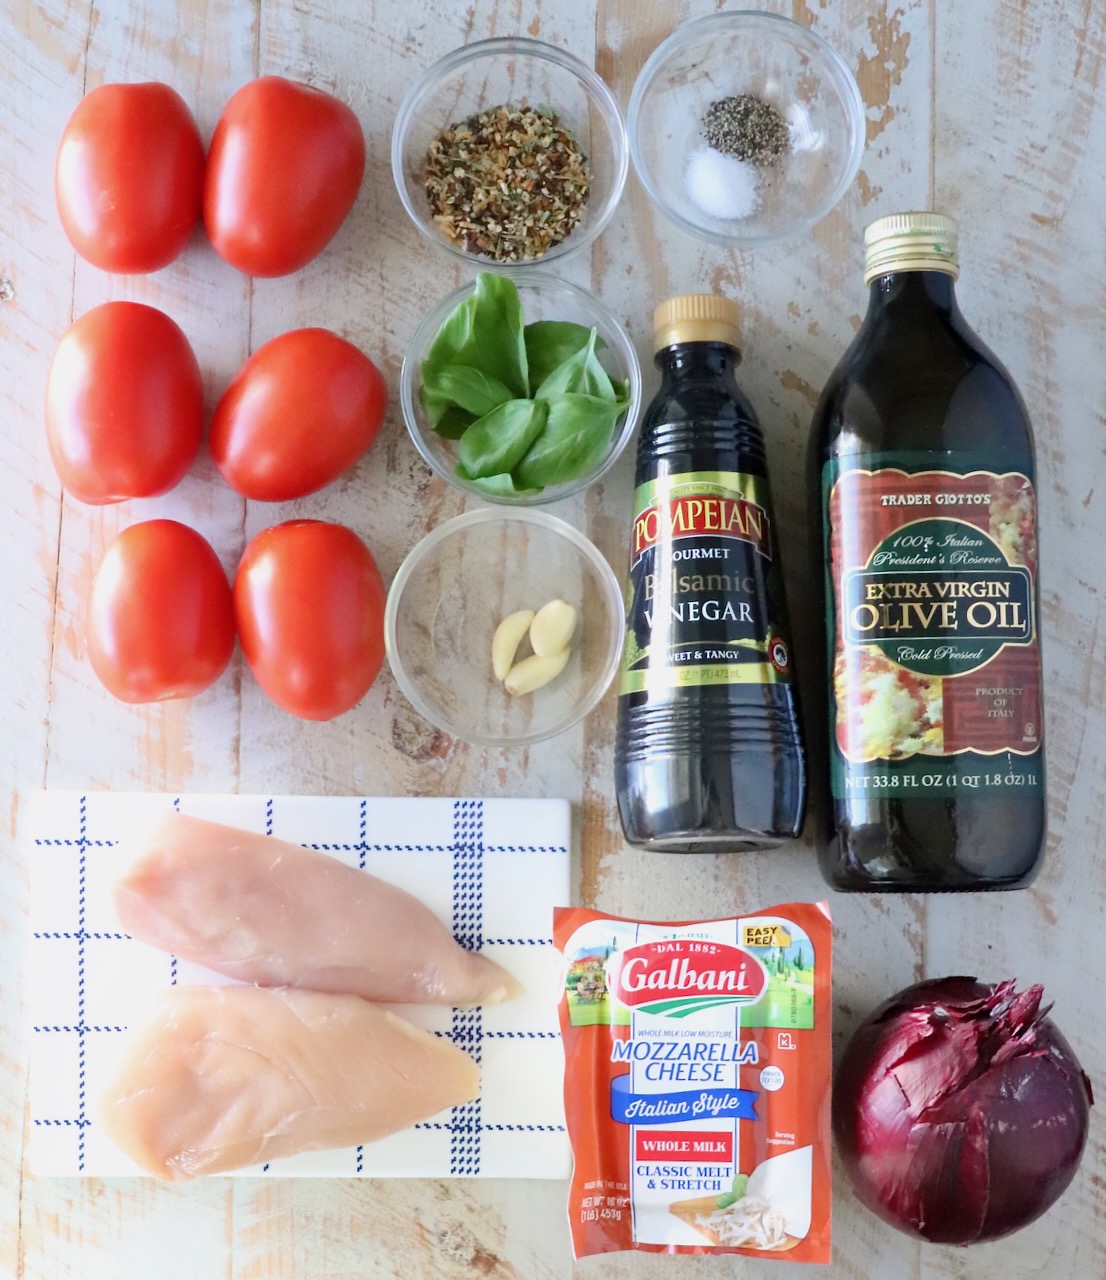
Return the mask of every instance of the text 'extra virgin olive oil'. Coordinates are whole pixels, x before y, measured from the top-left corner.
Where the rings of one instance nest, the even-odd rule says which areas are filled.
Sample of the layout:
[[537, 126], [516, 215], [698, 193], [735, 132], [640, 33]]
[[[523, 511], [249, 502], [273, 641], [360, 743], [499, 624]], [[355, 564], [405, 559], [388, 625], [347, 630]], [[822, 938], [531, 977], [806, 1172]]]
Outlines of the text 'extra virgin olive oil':
[[953, 293], [958, 271], [955, 223], [938, 213], [903, 213], [881, 219], [867, 228], [865, 282], [871, 286], [867, 317], [826, 388], [816, 411], [810, 450], [810, 484], [827, 635], [826, 665], [831, 804], [820, 855], [826, 879], [839, 889], [961, 890], [1023, 887], [1033, 878], [1042, 855], [1046, 829], [1039, 624], [1037, 505], [1033, 438], [1025, 407], [1007, 372], [965, 323]]
[[762, 433], [752, 407], [734, 380], [739, 358], [736, 306], [715, 295], [685, 295], [660, 304], [654, 315], [656, 361], [663, 381], [644, 418], [638, 448], [631, 538], [626, 645], [622, 663], [615, 756], [616, 792], [626, 840], [657, 850], [677, 852], [735, 851], [771, 846], [798, 836], [804, 817], [806, 769], [799, 727], [787, 615]]

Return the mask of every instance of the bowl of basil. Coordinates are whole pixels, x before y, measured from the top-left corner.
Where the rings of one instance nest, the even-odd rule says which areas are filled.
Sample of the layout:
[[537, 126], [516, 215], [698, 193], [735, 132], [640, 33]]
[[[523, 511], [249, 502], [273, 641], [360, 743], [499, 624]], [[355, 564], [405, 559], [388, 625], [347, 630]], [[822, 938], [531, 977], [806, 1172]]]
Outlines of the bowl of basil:
[[632, 436], [641, 401], [641, 373], [634, 347], [617, 317], [586, 290], [538, 270], [505, 274], [483, 273], [442, 300], [422, 321], [408, 346], [399, 379], [402, 411], [412, 442], [429, 467], [458, 488], [492, 502], [514, 505], [546, 504], [569, 496], [590, 485], [611, 467]]

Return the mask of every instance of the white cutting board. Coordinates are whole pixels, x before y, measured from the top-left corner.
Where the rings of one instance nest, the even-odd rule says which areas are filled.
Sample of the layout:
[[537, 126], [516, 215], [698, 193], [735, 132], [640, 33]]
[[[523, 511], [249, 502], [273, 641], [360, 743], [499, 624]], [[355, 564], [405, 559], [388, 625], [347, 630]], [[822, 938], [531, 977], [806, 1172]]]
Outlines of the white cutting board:
[[95, 1125], [95, 1102], [113, 1072], [127, 1028], [158, 989], [178, 983], [225, 983], [226, 979], [137, 942], [122, 931], [110, 899], [114, 878], [137, 851], [136, 836], [157, 813], [172, 809], [309, 845], [403, 887], [434, 910], [464, 945], [478, 948], [509, 970], [525, 988], [522, 997], [494, 1008], [461, 1011], [408, 1005], [396, 1009], [428, 1030], [448, 1035], [481, 1063], [481, 1098], [434, 1117], [421, 1126], [356, 1149], [308, 1153], [241, 1172], [251, 1175], [566, 1178], [571, 1168], [562, 1097], [563, 1060], [556, 1015], [558, 963], [551, 941], [552, 907], [569, 902], [570, 805], [562, 800], [223, 796], [42, 792], [32, 797], [26, 831], [32, 902], [31, 1104], [30, 1169], [43, 1176], [132, 1176], [141, 1172]]

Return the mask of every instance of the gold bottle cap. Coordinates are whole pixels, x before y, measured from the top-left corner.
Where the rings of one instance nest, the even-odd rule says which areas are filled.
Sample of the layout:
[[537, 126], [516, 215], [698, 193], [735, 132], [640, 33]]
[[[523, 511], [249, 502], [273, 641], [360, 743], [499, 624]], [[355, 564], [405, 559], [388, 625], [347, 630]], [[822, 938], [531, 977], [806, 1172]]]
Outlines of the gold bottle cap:
[[732, 300], [717, 294], [687, 294], [668, 299], [657, 306], [653, 316], [655, 352], [677, 343], [692, 342], [721, 342], [739, 350], [739, 314], [737, 306]]
[[872, 222], [864, 231], [865, 257], [864, 280], [867, 285], [875, 278], [894, 272], [928, 270], [949, 273], [955, 280], [959, 274], [957, 250], [958, 230], [956, 222], [948, 216], [932, 211], [916, 211], [892, 214]]

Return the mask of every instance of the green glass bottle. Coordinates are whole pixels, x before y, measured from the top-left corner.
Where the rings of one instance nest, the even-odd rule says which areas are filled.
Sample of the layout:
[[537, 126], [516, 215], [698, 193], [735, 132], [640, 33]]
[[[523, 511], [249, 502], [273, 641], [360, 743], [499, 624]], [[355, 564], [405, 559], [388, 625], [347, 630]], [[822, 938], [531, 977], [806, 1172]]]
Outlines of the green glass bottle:
[[1041, 861], [1046, 828], [1039, 617], [1036, 475], [1032, 432], [1023, 401], [1005, 369], [963, 320], [954, 295], [958, 268], [955, 222], [929, 212], [890, 215], [867, 228], [865, 281], [871, 288], [867, 317], [822, 394], [814, 419], [809, 456], [814, 556], [827, 626], [824, 673], [828, 694], [821, 718], [831, 792], [820, 851], [824, 875], [839, 890], [958, 890], [1016, 888], [1030, 883]]

